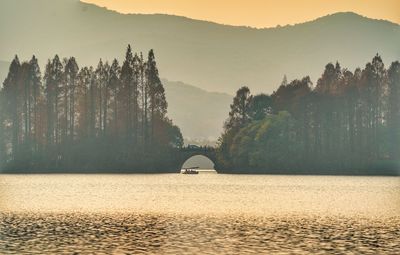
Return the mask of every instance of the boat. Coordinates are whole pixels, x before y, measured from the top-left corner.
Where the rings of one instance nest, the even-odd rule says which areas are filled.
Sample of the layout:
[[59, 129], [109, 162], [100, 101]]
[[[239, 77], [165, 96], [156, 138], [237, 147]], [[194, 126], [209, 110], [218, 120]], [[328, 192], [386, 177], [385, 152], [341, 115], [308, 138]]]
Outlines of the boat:
[[192, 167], [188, 168], [184, 168], [181, 170], [181, 174], [199, 174], [199, 171], [195, 170], [195, 169], [199, 169], [199, 167]]

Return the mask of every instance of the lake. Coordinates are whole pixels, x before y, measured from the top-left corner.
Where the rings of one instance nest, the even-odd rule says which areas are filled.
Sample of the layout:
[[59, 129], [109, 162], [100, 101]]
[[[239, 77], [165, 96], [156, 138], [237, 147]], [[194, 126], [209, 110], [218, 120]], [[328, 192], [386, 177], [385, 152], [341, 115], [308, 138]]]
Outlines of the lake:
[[0, 175], [0, 254], [36, 253], [41, 254], [136, 254], [140, 253], [155, 254], [272, 254], [342, 254], [347, 253], [370, 254], [400, 254], [400, 177], [293, 176], [251, 175], [221, 175], [214, 172], [202, 172], [198, 175], [163, 174], [155, 175]]

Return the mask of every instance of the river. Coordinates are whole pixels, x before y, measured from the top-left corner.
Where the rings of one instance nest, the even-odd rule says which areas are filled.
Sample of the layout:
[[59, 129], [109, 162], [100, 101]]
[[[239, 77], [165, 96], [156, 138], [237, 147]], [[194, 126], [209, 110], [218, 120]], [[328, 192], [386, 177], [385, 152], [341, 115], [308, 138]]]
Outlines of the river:
[[252, 254], [343, 254], [347, 253], [370, 254], [400, 254], [400, 177], [296, 176], [262, 175], [222, 175], [211, 172], [203, 172], [198, 175], [165, 174], [145, 175], [0, 175], [0, 254], [92, 254]]

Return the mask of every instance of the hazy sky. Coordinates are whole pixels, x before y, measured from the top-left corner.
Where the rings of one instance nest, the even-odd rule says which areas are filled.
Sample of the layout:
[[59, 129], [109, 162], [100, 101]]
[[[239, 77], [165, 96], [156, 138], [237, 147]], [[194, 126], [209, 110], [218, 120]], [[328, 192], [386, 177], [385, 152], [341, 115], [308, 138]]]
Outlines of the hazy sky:
[[219, 23], [237, 25], [243, 25], [257, 27], [273, 27], [277, 25], [295, 24], [311, 20], [332, 13], [343, 11], [352, 11], [372, 18], [389, 20], [400, 24], [400, 0], [82, 0], [85, 2], [94, 3], [124, 13], [158, 13], [173, 14], [197, 19], [213, 21]]

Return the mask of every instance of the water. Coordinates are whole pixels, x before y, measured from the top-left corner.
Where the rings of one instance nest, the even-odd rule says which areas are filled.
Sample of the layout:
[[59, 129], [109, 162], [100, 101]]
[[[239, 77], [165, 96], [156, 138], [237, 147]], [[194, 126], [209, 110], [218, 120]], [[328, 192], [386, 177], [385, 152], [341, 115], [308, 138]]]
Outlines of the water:
[[155, 254], [272, 254], [349, 254], [400, 254], [400, 177], [369, 177], [220, 175], [208, 172], [195, 175], [165, 174], [159, 175], [0, 175], [0, 254], [22, 254], [26, 253], [49, 254], [136, 254], [140, 253]]

